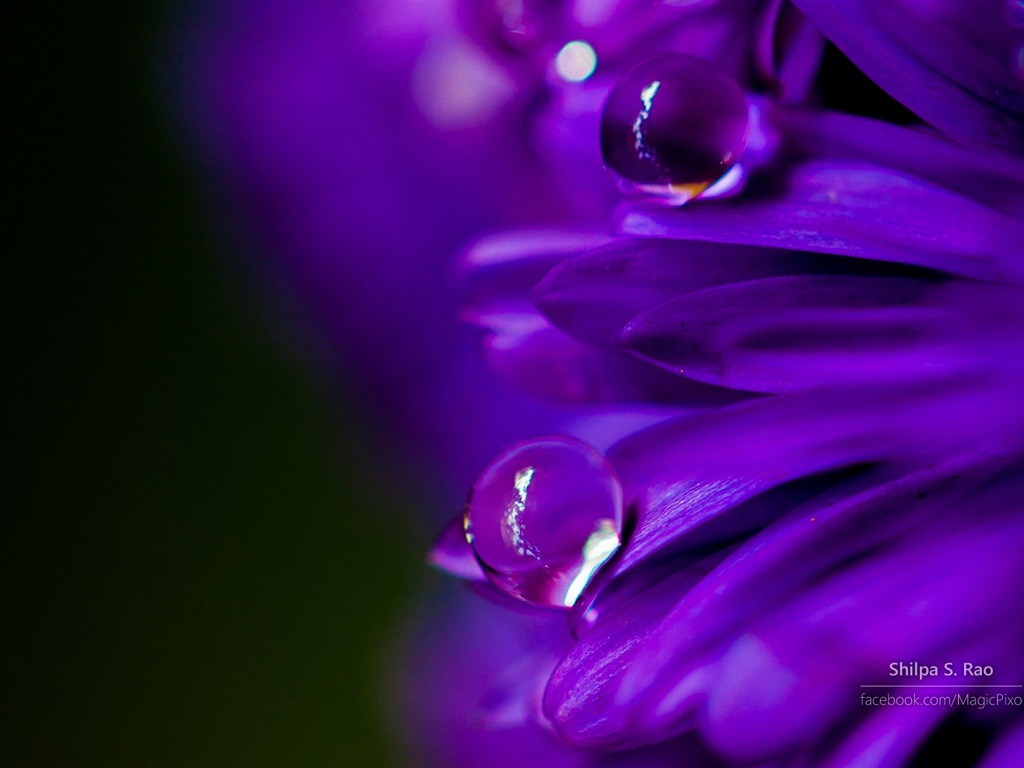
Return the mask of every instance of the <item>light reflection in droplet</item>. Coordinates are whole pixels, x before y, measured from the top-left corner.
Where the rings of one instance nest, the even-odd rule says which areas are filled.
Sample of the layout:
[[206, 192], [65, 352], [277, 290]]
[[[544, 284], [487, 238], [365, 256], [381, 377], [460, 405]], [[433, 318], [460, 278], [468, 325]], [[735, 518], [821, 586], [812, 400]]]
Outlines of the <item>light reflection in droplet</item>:
[[619, 533], [612, 520], [602, 519], [597, 522], [593, 532], [586, 542], [583, 548], [583, 562], [578, 573], [569, 586], [563, 599], [563, 604], [567, 607], [571, 607], [579, 597], [583, 590], [590, 582], [596, 571], [614, 554], [621, 544]]
[[517, 495], [506, 511], [504, 520], [501, 527], [502, 538], [506, 546], [521, 556], [527, 556], [540, 560], [540, 553], [530, 543], [526, 535], [524, 519], [527, 501], [527, 496], [535, 471], [535, 467], [528, 467], [516, 472], [515, 476], [514, 485]]
[[596, 52], [587, 42], [576, 40], [568, 43], [560, 50], [555, 59], [555, 68], [559, 76], [567, 82], [582, 82], [591, 76], [596, 69], [597, 59]]
[[742, 165], [735, 165], [721, 178], [705, 190], [701, 195], [704, 198], [713, 198], [726, 196], [738, 190], [745, 180], [745, 173]]

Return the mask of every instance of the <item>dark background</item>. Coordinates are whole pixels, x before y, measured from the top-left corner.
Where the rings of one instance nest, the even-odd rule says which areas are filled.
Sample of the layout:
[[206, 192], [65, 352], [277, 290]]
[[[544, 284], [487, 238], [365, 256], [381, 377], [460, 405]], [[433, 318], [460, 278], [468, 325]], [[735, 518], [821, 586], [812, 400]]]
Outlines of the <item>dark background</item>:
[[0, 516], [0, 766], [385, 766], [399, 763], [398, 735], [388, 732], [387, 703], [392, 654], [427, 545], [410, 498], [367, 457], [374, 416], [309, 374], [274, 334], [238, 273], [245, 257], [215, 232], [202, 180], [168, 120], [165, 93], [173, 3], [127, 1], [53, 6], [8, 11], [11, 137], [6, 153], [13, 204], [5, 286], [6, 381], [15, 388], [4, 408], [7, 481]]

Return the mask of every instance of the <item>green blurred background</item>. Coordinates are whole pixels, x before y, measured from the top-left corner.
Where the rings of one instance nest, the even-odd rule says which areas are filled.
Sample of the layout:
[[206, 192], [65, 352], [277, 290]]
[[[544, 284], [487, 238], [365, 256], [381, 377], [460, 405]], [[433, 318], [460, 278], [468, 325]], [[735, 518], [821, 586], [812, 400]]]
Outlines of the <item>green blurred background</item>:
[[425, 533], [410, 522], [412, 502], [368, 456], [372, 417], [337, 402], [272, 335], [211, 232], [195, 174], [165, 117], [159, 55], [172, 3], [127, 1], [13, 10], [15, 133], [8, 156], [15, 172], [13, 278], [6, 282], [7, 378], [16, 391], [7, 404], [8, 498], [0, 517], [0, 652], [0, 766], [390, 766], [402, 762], [385, 714], [390, 653], [423, 572]]

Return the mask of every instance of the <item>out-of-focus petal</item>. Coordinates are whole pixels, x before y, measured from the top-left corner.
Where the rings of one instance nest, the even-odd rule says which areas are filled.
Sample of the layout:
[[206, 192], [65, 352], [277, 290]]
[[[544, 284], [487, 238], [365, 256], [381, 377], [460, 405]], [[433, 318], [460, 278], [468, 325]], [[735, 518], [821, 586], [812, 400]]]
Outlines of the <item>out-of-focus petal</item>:
[[716, 0], [686, 0], [682, 3], [582, 2], [575, 4], [580, 22], [580, 35], [594, 44], [600, 60], [605, 60], [619, 68], [627, 68], [636, 64], [640, 59], [670, 52], [681, 52], [715, 61], [716, 66], [741, 82], [750, 80], [750, 50], [759, 0], [733, 0], [727, 3]]
[[538, 312], [527, 307], [516, 307], [488, 317], [492, 331], [485, 341], [485, 353], [492, 370], [523, 389], [542, 397], [564, 403], [604, 403], [637, 402], [672, 403], [684, 408], [726, 404], [747, 397], [747, 393], [740, 393], [683, 379], [632, 358], [620, 351], [596, 349], [582, 344], [556, 329]]
[[473, 581], [486, 582], [487, 578], [466, 539], [463, 514], [459, 514], [446, 527], [428, 555], [429, 562], [439, 568], [457, 577]]
[[552, 326], [528, 300], [532, 286], [557, 263], [583, 250], [607, 242], [608, 236], [590, 230], [533, 230], [483, 239], [465, 252], [460, 265], [468, 296], [463, 309], [463, 318], [487, 331], [484, 349], [491, 369], [519, 387], [541, 397], [563, 403], [672, 402], [684, 407], [702, 407], [733, 402], [747, 395], [693, 382], [686, 382], [629, 357], [618, 349], [600, 350], [578, 342]]
[[945, 0], [873, 0], [861, 2], [842, 2], [838, 0], [795, 0], [797, 6], [872, 80], [927, 121], [965, 143], [994, 145], [1019, 152], [1024, 151], [1024, 88], [1018, 63], [1014, 60], [1021, 42], [1020, 30], [1009, 25], [1007, 4], [1001, 0], [976, 0], [972, 2], [949, 2]]
[[703, 740], [696, 734], [685, 734], [660, 743], [622, 752], [602, 753], [591, 753], [592, 768], [724, 768], [726, 764], [709, 750]]
[[458, 265], [458, 275], [464, 297], [462, 303], [462, 316], [466, 321], [486, 326], [485, 316], [492, 305], [518, 300], [528, 296], [535, 283], [559, 262], [605, 243], [611, 238], [606, 233], [589, 229], [543, 229], [517, 230], [481, 238], [463, 252]]
[[754, 65], [761, 80], [767, 83], [780, 101], [792, 102], [804, 99], [814, 80], [824, 47], [824, 39], [813, 24], [790, 4], [784, 0], [768, 0], [761, 4], [753, 39], [753, 51]]
[[547, 674], [567, 644], [562, 616], [519, 615], [459, 589], [457, 593], [434, 597], [408, 641], [416, 652], [404, 654], [412, 668], [401, 670], [416, 686], [403, 686], [405, 694], [399, 704], [413, 728], [414, 746], [423, 764], [438, 768], [488, 765], [497, 768], [520, 768], [524, 765], [541, 765], [553, 768], [587, 768], [587, 756], [560, 745], [536, 723], [535, 713]]

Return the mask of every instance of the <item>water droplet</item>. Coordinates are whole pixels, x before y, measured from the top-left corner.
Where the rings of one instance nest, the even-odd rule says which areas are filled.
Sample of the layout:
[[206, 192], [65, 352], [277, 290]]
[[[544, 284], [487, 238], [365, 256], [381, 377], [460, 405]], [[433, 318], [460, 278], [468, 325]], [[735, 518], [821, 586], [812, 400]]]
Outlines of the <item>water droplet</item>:
[[605, 163], [619, 178], [626, 193], [660, 199], [669, 204], [682, 204], [702, 193], [736, 166], [746, 148], [748, 110], [746, 98], [737, 84], [707, 61], [690, 55], [674, 54], [652, 59], [630, 70], [613, 88], [605, 104], [601, 125], [601, 147]]
[[465, 513], [466, 536], [491, 581], [510, 595], [538, 606], [571, 607], [598, 570], [615, 552], [621, 544], [622, 516], [622, 489], [611, 465], [601, 454], [578, 440], [565, 437], [548, 437], [524, 442], [509, 449], [489, 465], [475, 482]]

